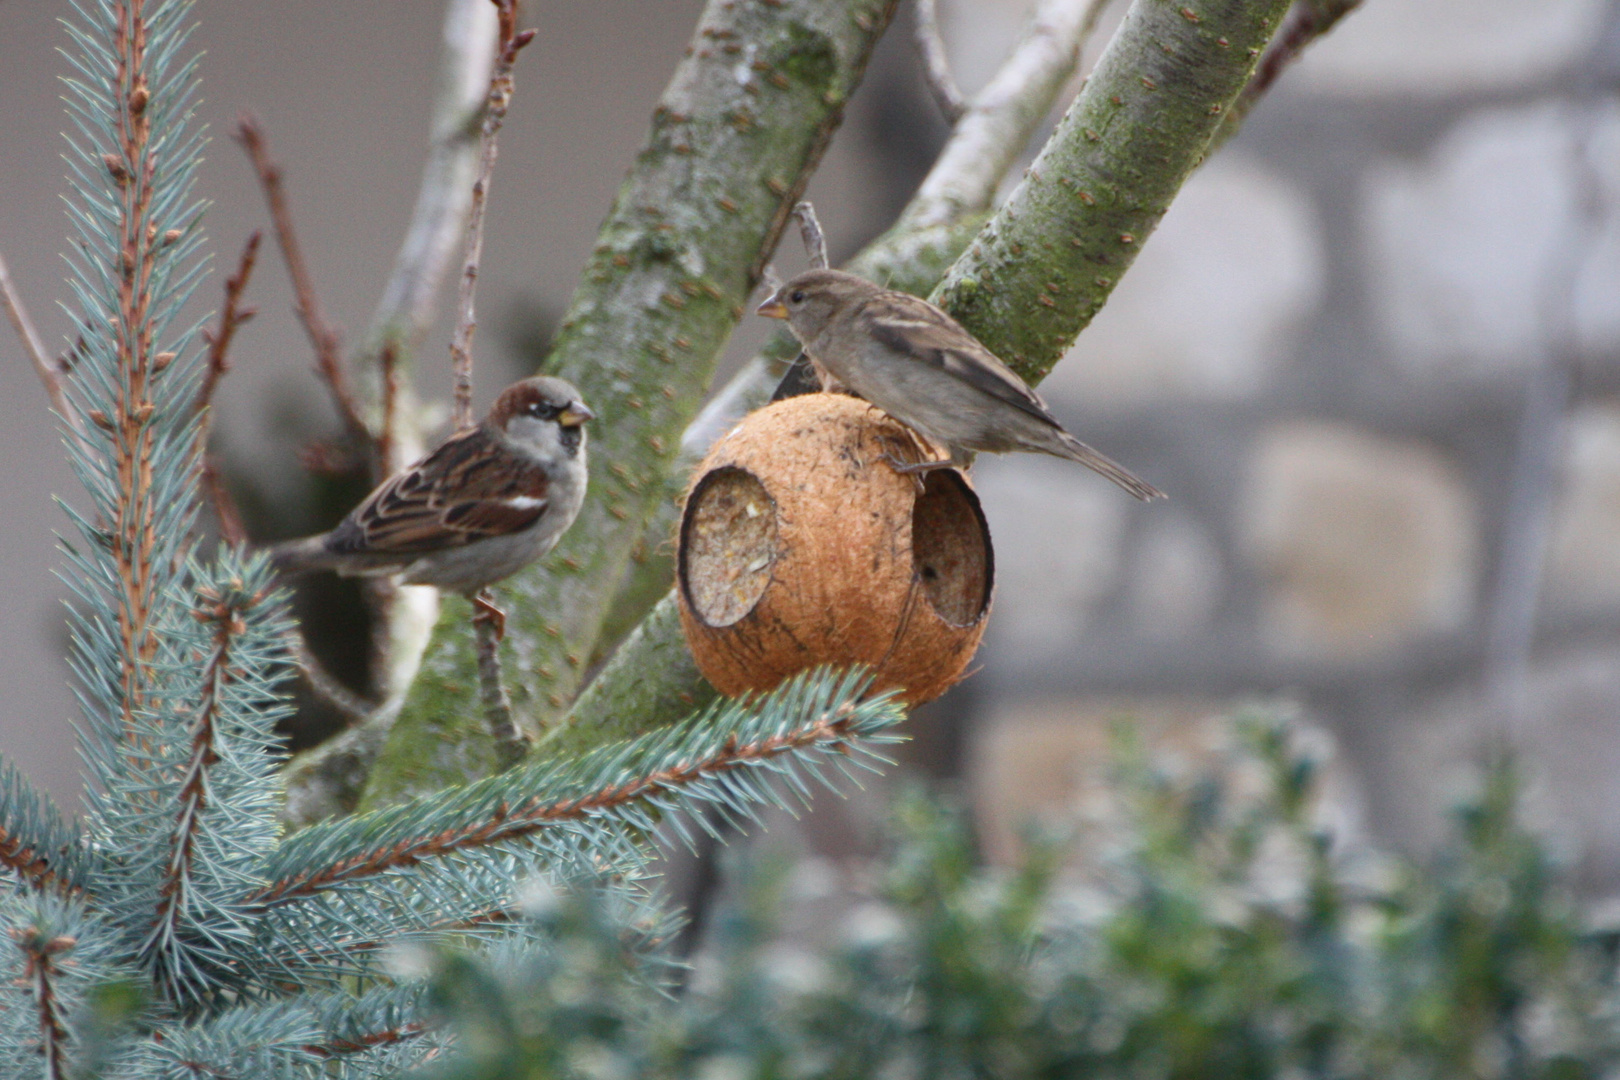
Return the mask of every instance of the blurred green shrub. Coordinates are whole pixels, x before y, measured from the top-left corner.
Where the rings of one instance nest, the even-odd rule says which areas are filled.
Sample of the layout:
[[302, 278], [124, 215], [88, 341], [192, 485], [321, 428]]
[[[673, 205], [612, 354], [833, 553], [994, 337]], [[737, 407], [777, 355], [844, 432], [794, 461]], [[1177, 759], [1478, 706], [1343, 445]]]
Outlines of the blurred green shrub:
[[1385, 855], [1339, 853], [1316, 821], [1318, 767], [1281, 721], [1240, 721], [1230, 760], [1188, 779], [1157, 769], [1129, 736], [1121, 738], [1116, 789], [1125, 819], [1103, 888], [1075, 884], [1061, 837], [1031, 837], [1021, 864], [1010, 873], [980, 866], [966, 817], [916, 793], [898, 803], [891, 860], [875, 895], [849, 914], [842, 943], [815, 955], [786, 953], [777, 937], [791, 866], [767, 853], [740, 867], [732, 897], [713, 917], [694, 979], [680, 987], [641, 929], [619, 922], [599, 897], [546, 895], [529, 909], [557, 942], [544, 960], [510, 964], [441, 957], [435, 986], [441, 1016], [460, 1033], [460, 1051], [435, 1066], [435, 1077], [955, 1078], [962, 1077], [1342, 1078], [1570, 1078], [1608, 1075], [1620, 1046], [1611, 951], [1583, 929], [1545, 845], [1519, 822], [1515, 768], [1504, 758], [1489, 764], [1439, 857], [1422, 867]]

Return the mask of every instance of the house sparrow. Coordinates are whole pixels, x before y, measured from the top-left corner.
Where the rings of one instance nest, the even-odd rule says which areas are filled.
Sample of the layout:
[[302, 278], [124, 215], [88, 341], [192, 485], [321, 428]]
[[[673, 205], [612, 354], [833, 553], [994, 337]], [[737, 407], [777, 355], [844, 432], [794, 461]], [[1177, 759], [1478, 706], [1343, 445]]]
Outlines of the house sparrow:
[[947, 446], [952, 460], [895, 466], [900, 471], [915, 473], [970, 463], [973, 452], [1041, 452], [1082, 463], [1144, 501], [1164, 494], [1066, 432], [1039, 396], [1025, 382], [944, 311], [920, 298], [886, 289], [845, 272], [815, 268], [784, 283], [758, 309], [759, 314], [785, 320], [814, 362], [851, 390], [929, 440]]
[[329, 569], [347, 577], [399, 574], [404, 584], [430, 585], [470, 596], [483, 614], [501, 623], [498, 609], [478, 595], [485, 587], [518, 571], [551, 549], [581, 509], [587, 483], [585, 422], [595, 416], [568, 382], [552, 377], [533, 377], [505, 388], [480, 426], [457, 433], [418, 462], [385, 481], [330, 532], [277, 545], [271, 554], [278, 567], [289, 571]]

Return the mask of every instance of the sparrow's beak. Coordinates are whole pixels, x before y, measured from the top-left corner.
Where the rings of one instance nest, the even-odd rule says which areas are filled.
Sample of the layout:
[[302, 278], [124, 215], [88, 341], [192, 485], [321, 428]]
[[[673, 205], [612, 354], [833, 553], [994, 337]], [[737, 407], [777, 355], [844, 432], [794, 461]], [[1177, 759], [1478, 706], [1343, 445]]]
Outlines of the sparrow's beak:
[[557, 419], [559, 424], [564, 427], [577, 427], [595, 418], [595, 414], [583, 402], [575, 401], [566, 406], [558, 415]]
[[756, 309], [757, 315], [779, 319], [788, 319], [788, 310], [779, 298], [779, 294], [774, 294]]

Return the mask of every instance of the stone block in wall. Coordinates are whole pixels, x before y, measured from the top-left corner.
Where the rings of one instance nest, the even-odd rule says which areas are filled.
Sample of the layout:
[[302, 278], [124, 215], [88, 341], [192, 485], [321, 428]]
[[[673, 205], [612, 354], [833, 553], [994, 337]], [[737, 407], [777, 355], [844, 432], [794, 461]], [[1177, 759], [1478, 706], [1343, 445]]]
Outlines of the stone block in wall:
[[1024, 657], [1058, 656], [1070, 651], [1091, 620], [1096, 603], [1117, 583], [1122, 531], [1132, 500], [1111, 484], [1076, 463], [1024, 454], [1002, 457], [982, 456], [975, 468], [975, 485], [982, 500], [995, 546], [995, 604], [988, 632], [997, 649], [1017, 650]]
[[1389, 716], [1379, 731], [1374, 759], [1359, 762], [1368, 790], [1369, 828], [1418, 852], [1430, 849], [1448, 833], [1448, 814], [1473, 787], [1485, 755], [1504, 746], [1515, 748], [1524, 778], [1526, 817], [1578, 861], [1581, 883], [1591, 892], [1612, 895], [1620, 890], [1620, 745], [1620, 651], [1611, 645], [1540, 657], [1526, 678], [1524, 716], [1511, 723], [1473, 688], [1461, 688], [1442, 695], [1410, 716]]
[[1411, 374], [1427, 378], [1494, 376], [1541, 362], [1560, 341], [1575, 341], [1586, 352], [1620, 349], [1620, 116], [1620, 105], [1610, 101], [1582, 114], [1566, 104], [1480, 110], [1458, 123], [1423, 162], [1378, 164], [1364, 176], [1365, 269], [1374, 321], [1392, 358]]
[[1365, 96], [1442, 96], [1492, 89], [1506, 89], [1543, 79], [1584, 56], [1603, 24], [1608, 0], [1368, 0], [1325, 39], [1312, 47], [1288, 77], [1290, 84], [1316, 92]]
[[1549, 604], [1555, 609], [1587, 613], [1606, 610], [1620, 612], [1620, 402], [1578, 408], [1569, 419], [1565, 441], [1565, 458], [1554, 512], [1547, 581]]
[[[1238, 769], [1231, 754], [1236, 733], [1231, 704], [1215, 700], [1172, 697], [1084, 697], [1003, 701], [977, 726], [970, 782], [975, 815], [989, 860], [1006, 865], [1018, 858], [1023, 830], [1030, 825], [1083, 825], [1077, 836], [1077, 860], [1094, 867], [1104, 852], [1103, 840], [1123, 816], [1113, 783], [1114, 727], [1123, 723], [1139, 736], [1156, 767], [1186, 778], [1212, 772], [1222, 775], [1234, 799], [1252, 798], [1263, 779], [1251, 764]], [[1302, 723], [1298, 732], [1311, 756], [1323, 764], [1319, 819], [1341, 843], [1359, 837], [1361, 813], [1355, 780], [1324, 730]]]
[[1263, 433], [1254, 450], [1242, 523], [1244, 546], [1261, 582], [1261, 640], [1276, 656], [1328, 660], [1367, 656], [1425, 633], [1459, 628], [1473, 607], [1479, 552], [1474, 497], [1461, 475], [1437, 449], [1420, 441], [1391, 439], [1339, 423], [1283, 422]]
[[1321, 295], [1325, 270], [1320, 232], [1307, 197], [1282, 177], [1229, 150], [1207, 163], [1188, 181], [1105, 306], [1042, 386], [1042, 393], [1096, 405], [1154, 403], [1176, 398], [1233, 399], [1257, 392], [1275, 367], [1289, 355], [1293, 332], [1314, 312]]
[[1187, 512], [1177, 510], [1173, 502], [1146, 515], [1135, 543], [1125, 608], [1137, 634], [1145, 639], [1167, 641], [1193, 634], [1207, 626], [1226, 589], [1226, 573], [1218, 543], [1207, 528]]

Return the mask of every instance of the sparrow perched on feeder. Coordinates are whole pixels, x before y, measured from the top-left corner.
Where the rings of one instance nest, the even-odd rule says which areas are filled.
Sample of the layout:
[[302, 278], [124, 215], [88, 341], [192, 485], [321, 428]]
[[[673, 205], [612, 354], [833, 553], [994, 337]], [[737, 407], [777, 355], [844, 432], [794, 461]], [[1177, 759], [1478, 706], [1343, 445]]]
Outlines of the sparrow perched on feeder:
[[479, 426], [455, 434], [427, 456], [382, 483], [335, 528], [326, 533], [277, 545], [270, 553], [279, 568], [288, 571], [331, 569], [344, 576], [399, 575], [403, 584], [434, 586], [466, 595], [501, 628], [505, 616], [479, 593], [487, 586], [514, 573], [548, 552], [573, 522], [583, 502], [587, 481], [585, 422], [595, 417], [572, 385], [555, 377], [532, 377], [505, 388]]
[[920, 298], [886, 289], [851, 274], [826, 268], [804, 272], [779, 287], [757, 310], [760, 315], [784, 319], [811, 358], [846, 387], [928, 439], [949, 449], [950, 461], [895, 465], [899, 471], [915, 473], [970, 463], [973, 452], [1041, 452], [1084, 464], [1142, 500], [1161, 498], [1164, 494], [1066, 432], [1042, 400], [1022, 379], [942, 309]]

